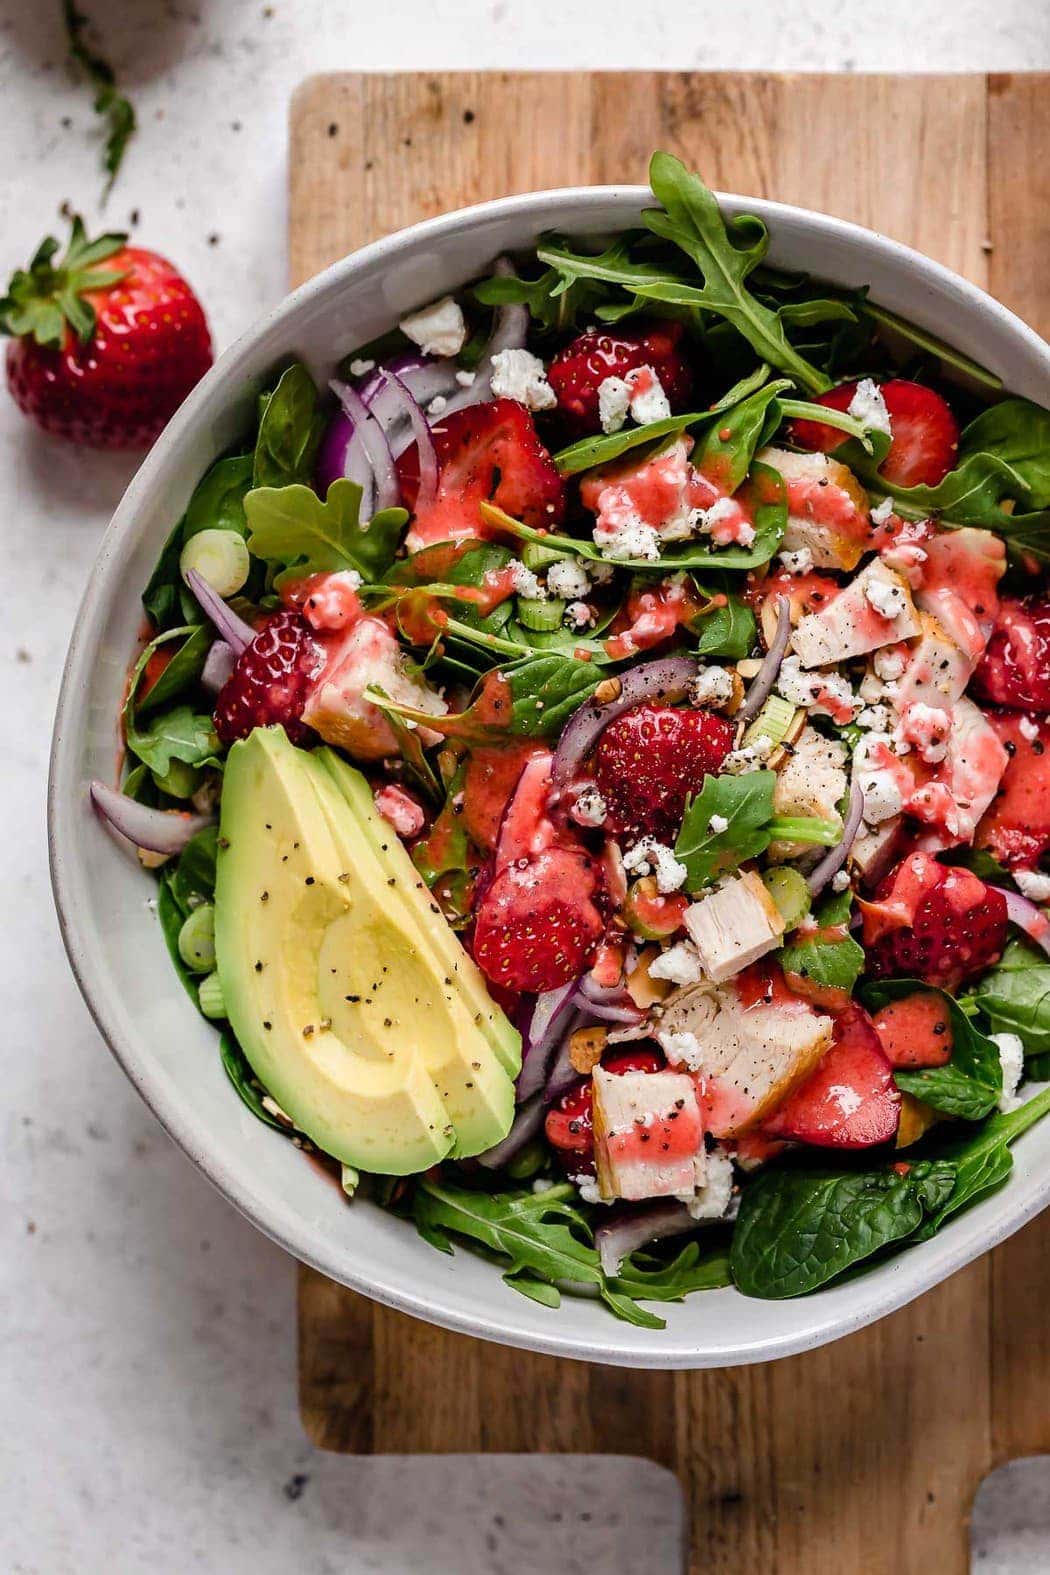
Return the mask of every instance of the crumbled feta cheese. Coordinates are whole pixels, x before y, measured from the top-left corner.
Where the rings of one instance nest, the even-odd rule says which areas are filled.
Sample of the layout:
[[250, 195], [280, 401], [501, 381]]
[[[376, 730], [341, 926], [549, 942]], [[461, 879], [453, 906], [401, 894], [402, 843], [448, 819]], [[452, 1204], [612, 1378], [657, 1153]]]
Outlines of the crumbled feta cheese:
[[612, 580], [615, 574], [615, 566], [610, 563], [589, 560], [586, 566], [588, 574], [594, 586], [605, 586]]
[[448, 401], [443, 395], [436, 395], [427, 407], [427, 415], [433, 417], [438, 417], [443, 414], [447, 406]]
[[473, 386], [476, 378], [476, 373], [470, 370], [462, 369], [456, 371], [455, 380], [460, 387], [469, 388]]
[[899, 725], [898, 753], [905, 753], [904, 745], [914, 745], [920, 757], [928, 764], [935, 764], [943, 760], [947, 754], [952, 726], [951, 718], [948, 712], [916, 700], [906, 707]]
[[1038, 726], [1030, 717], [1022, 716], [1019, 721], [1018, 725], [1018, 729], [1022, 737], [1029, 742], [1035, 742], [1039, 735], [1039, 730]]
[[827, 715], [841, 722], [854, 711], [856, 703], [849, 681], [844, 675], [834, 670], [803, 670], [800, 658], [790, 654], [783, 660], [776, 682], [776, 688], [781, 697], [793, 704], [808, 709], [816, 715]]
[[724, 497], [717, 500], [710, 508], [692, 510], [691, 526], [702, 534], [710, 535], [718, 546], [738, 545], [748, 548], [754, 543], [755, 529], [744, 517], [739, 503], [731, 497]]
[[846, 869], [841, 869], [833, 877], [830, 884], [833, 891], [839, 893], [845, 891], [850, 885], [850, 875]]
[[727, 818], [716, 813], [709, 818], [708, 827], [712, 834], [718, 835], [728, 830], [729, 822]]
[[792, 575], [802, 575], [808, 573], [813, 567], [813, 554], [809, 547], [804, 546], [794, 551], [783, 551], [777, 556], [785, 572]]
[[510, 578], [516, 592], [527, 600], [541, 600], [546, 599], [547, 591], [534, 572], [530, 570], [519, 560], [515, 560], [510, 567]]
[[550, 1190], [555, 1186], [555, 1182], [549, 1178], [539, 1177], [533, 1180], [531, 1189], [534, 1194], [540, 1195]]
[[683, 941], [670, 946], [649, 965], [649, 975], [651, 979], [665, 980], [677, 986], [685, 986], [697, 983], [702, 977], [702, 968], [695, 947], [689, 941]]
[[491, 391], [496, 398], [506, 397], [522, 403], [532, 412], [553, 408], [557, 403], [557, 397], [547, 380], [545, 367], [541, 359], [526, 349], [510, 348], [496, 352], [492, 357]]
[[597, 1205], [612, 1201], [603, 1198], [596, 1179], [582, 1175], [570, 1178], [576, 1186], [580, 1196], [585, 1202]]
[[547, 571], [547, 587], [551, 594], [568, 599], [586, 598], [592, 586], [586, 569], [579, 559], [567, 558], [551, 564]]
[[894, 513], [894, 500], [888, 496], [875, 507], [870, 510], [870, 519], [872, 523], [880, 526], [887, 523]]
[[861, 772], [858, 778], [864, 802], [863, 811], [864, 821], [870, 826], [878, 825], [900, 813], [903, 806], [903, 797], [891, 773], [882, 769]]
[[577, 795], [572, 808], [572, 818], [579, 824], [596, 827], [602, 825], [607, 818], [608, 808], [606, 800], [600, 792], [593, 788], [588, 788]]
[[716, 707], [727, 704], [732, 699], [735, 687], [732, 673], [724, 667], [713, 665], [702, 669], [690, 685], [690, 697], [694, 706], [701, 707], [707, 705]]
[[678, 890], [684, 883], [688, 873], [687, 867], [676, 859], [671, 848], [651, 837], [646, 837], [624, 855], [623, 863], [625, 871], [642, 875], [655, 874], [658, 893], [668, 895]]
[[864, 591], [865, 597], [871, 607], [882, 617], [888, 620], [893, 620], [900, 616], [907, 608], [907, 600], [902, 586], [898, 583], [872, 577], [865, 582]]
[[685, 1066], [690, 1071], [698, 1073], [703, 1070], [703, 1061], [701, 1049], [696, 1035], [688, 1030], [676, 1031], [658, 1029], [654, 1035], [672, 1066]]
[[866, 429], [880, 432], [892, 437], [892, 426], [883, 394], [878, 385], [872, 379], [862, 379], [859, 383], [848, 408], [848, 413], [863, 424]]
[[881, 733], [888, 732], [892, 724], [892, 720], [890, 710], [885, 704], [878, 703], [865, 707], [858, 712], [854, 719], [855, 724], [862, 729], [877, 731]]
[[900, 678], [905, 670], [906, 658], [903, 652], [892, 647], [885, 647], [878, 650], [873, 654], [872, 661], [873, 670], [877, 678], [888, 683]]
[[654, 370], [646, 365], [629, 371], [625, 380], [630, 394], [630, 414], [639, 426], [670, 418], [671, 411], [667, 396]]
[[998, 1049], [1002, 1075], [1002, 1091], [997, 1107], [1005, 1113], [1018, 1108], [1022, 1102], [1016, 1093], [1023, 1074], [1024, 1058], [1024, 1044], [1019, 1036], [1009, 1031], [990, 1035]]
[[609, 376], [599, 385], [598, 394], [599, 417], [602, 431], [608, 434], [619, 430], [625, 423], [631, 403], [631, 391], [626, 381], [618, 376]]
[[427, 355], [446, 357], [458, 355], [466, 339], [467, 330], [461, 306], [450, 295], [445, 297], [401, 319], [400, 330]]
[[655, 528], [647, 524], [635, 513], [618, 520], [612, 528], [605, 528], [599, 523], [593, 531], [593, 539], [605, 558], [610, 560], [641, 559], [657, 561], [660, 555], [660, 539]]
[[581, 631], [591, 627], [596, 621], [597, 616], [594, 609], [585, 601], [575, 600], [568, 604], [565, 610], [565, 620], [575, 631]]
[[692, 1197], [683, 1198], [692, 1217], [697, 1220], [723, 1219], [730, 1213], [733, 1201], [733, 1163], [731, 1157], [722, 1148], [716, 1148], [706, 1155], [704, 1185], [698, 1188]]
[[1012, 874], [1015, 882], [1022, 894], [1031, 901], [1041, 903], [1050, 900], [1050, 875], [1040, 871], [1026, 870], [1013, 870]]
[[766, 735], [760, 733], [751, 744], [729, 752], [723, 760], [721, 770], [723, 774], [740, 775], [759, 768], [772, 752], [775, 747], [772, 740]]
[[368, 359], [356, 358], [350, 361], [350, 375], [356, 378], [362, 377], [373, 370], [376, 364], [373, 359]]

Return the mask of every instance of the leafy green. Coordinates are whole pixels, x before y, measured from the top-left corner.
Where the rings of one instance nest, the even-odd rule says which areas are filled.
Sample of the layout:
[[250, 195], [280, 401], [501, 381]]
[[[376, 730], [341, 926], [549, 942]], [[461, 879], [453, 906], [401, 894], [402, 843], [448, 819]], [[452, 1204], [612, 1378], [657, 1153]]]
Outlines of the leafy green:
[[181, 578], [180, 559], [183, 542], [181, 519], [169, 534], [142, 596], [143, 607], [154, 626], [162, 632], [200, 618], [200, 609]]
[[401, 508], [384, 509], [363, 525], [359, 519], [362, 488], [341, 477], [331, 484], [324, 502], [306, 485], [254, 488], [244, 499], [250, 533], [247, 541], [251, 553], [284, 568], [274, 582], [279, 591], [283, 584], [315, 573], [354, 570], [367, 582], [381, 581], [392, 563], [408, 514]]
[[173, 889], [170, 873], [166, 870], [161, 873], [158, 889], [156, 910], [164, 939], [174, 968], [187, 993], [199, 1008], [199, 1003], [196, 979], [185, 966], [178, 948], [178, 935], [189, 910], [181, 907]]
[[861, 306], [862, 312], [880, 326], [885, 327], [914, 344], [921, 350], [948, 365], [955, 367], [969, 377], [994, 390], [1002, 388], [1002, 380], [980, 364], [926, 330], [865, 298]]
[[[202, 624], [198, 627], [186, 626], [165, 632], [149, 644], [141, 654], [134, 673], [135, 708], [139, 714], [162, 707], [185, 690], [196, 684], [202, 672], [213, 638], [212, 631]], [[138, 696], [138, 680], [152, 654], [164, 645], [183, 636], [181, 644], [156, 681], [142, 696]]]
[[731, 1284], [728, 1252], [718, 1247], [704, 1255], [699, 1242], [692, 1240], [667, 1262], [650, 1251], [637, 1250], [627, 1258], [609, 1282], [612, 1288], [632, 1298], [665, 1301], [679, 1301], [693, 1291], [718, 1288]]
[[563, 332], [572, 328], [583, 314], [591, 312], [609, 296], [604, 285], [582, 278], [567, 278], [555, 268], [547, 268], [535, 280], [507, 275], [496, 275], [477, 283], [472, 292], [475, 298], [484, 305], [498, 306], [510, 303], [521, 303], [528, 306], [532, 322], [549, 331]]
[[712, 412], [692, 412], [672, 416], [636, 427], [624, 428], [615, 432], [584, 437], [553, 456], [555, 465], [563, 476], [571, 476], [612, 463], [624, 454], [642, 446], [651, 445], [655, 448], [665, 440], [697, 425], [711, 423]]
[[945, 1161], [919, 1161], [902, 1172], [889, 1167], [873, 1171], [790, 1168], [766, 1170], [745, 1188], [730, 1251], [730, 1268], [737, 1287], [745, 1294], [766, 1299], [780, 1299], [809, 1293], [888, 1246], [910, 1236], [945, 1207], [956, 1183], [956, 1167]]
[[325, 422], [317, 390], [306, 368], [299, 363], [295, 363], [284, 370], [272, 392], [265, 398], [260, 419], [253, 458], [252, 488], [278, 488], [310, 481]]
[[724, 410], [718, 418], [710, 424], [692, 457], [692, 462], [701, 473], [715, 481], [727, 494], [735, 493], [748, 475], [756, 452], [772, 437], [782, 420], [781, 403], [777, 396], [788, 384], [782, 380], [766, 385], [731, 409]]
[[210, 715], [206, 713], [195, 713], [189, 705], [183, 704], [158, 714], [143, 728], [133, 721], [127, 723], [125, 733], [128, 748], [159, 777], [167, 776], [173, 760], [190, 766], [201, 766], [214, 761], [219, 746]]
[[721, 594], [725, 600], [719, 605], [691, 620], [689, 624], [690, 631], [698, 636], [697, 654], [702, 657], [720, 656], [740, 661], [753, 649], [757, 636], [756, 620], [753, 611], [741, 597], [727, 592], [713, 592], [707, 587], [701, 587], [701, 595]]
[[1050, 1053], [1050, 963], [1043, 952], [1025, 938], [1017, 937], [1009, 942], [999, 963], [981, 977], [971, 997], [986, 1017], [993, 1032], [1012, 1032], [1021, 1036], [1027, 1054]]
[[[559, 734], [568, 720], [601, 681], [601, 672], [594, 664], [555, 653], [531, 656], [488, 673], [470, 707], [464, 712], [436, 716], [385, 700], [386, 704], [404, 718], [421, 723], [446, 736], [470, 743], [485, 743], [508, 735], [535, 738]], [[366, 689], [366, 699], [385, 699]]]
[[1013, 1111], [992, 1115], [977, 1129], [959, 1137], [948, 1139], [937, 1148], [936, 1161], [950, 1163], [955, 1169], [955, 1182], [950, 1194], [914, 1237], [915, 1241], [924, 1241], [934, 1234], [949, 1217], [997, 1187], [1009, 1176], [1013, 1164], [1011, 1145], [1030, 1127], [1050, 1111], [1050, 1087], [1037, 1094]]
[[664, 211], [650, 210], [643, 216], [650, 231], [680, 248], [697, 265], [703, 280], [702, 287], [683, 287], [673, 284], [632, 285], [638, 294], [653, 299], [700, 308], [730, 322], [752, 346], [760, 359], [778, 368], [811, 392], [822, 393], [830, 386], [830, 380], [795, 351], [788, 338], [781, 315], [760, 302], [747, 286], [747, 278], [762, 261], [769, 246], [765, 224], [754, 215], [743, 215], [726, 222], [711, 191], [675, 157], [658, 151], [651, 160], [649, 174], [651, 189]]
[[243, 1051], [231, 1032], [224, 1030], [220, 1036], [219, 1044], [221, 1061], [226, 1075], [242, 1101], [255, 1117], [271, 1128], [290, 1138], [297, 1136], [295, 1127], [280, 1120], [263, 1104], [264, 1090], [255, 1075]]
[[200, 901], [210, 901], [214, 895], [216, 858], [217, 827], [209, 826], [200, 831], [187, 843], [170, 875], [171, 892], [186, 914]]
[[951, 996], [917, 980], [896, 979], [869, 983], [861, 992], [862, 1003], [873, 1013], [887, 1004], [919, 992], [938, 996], [950, 1021], [953, 1047], [950, 1061], [946, 1065], [911, 1071], [897, 1070], [894, 1078], [899, 1088], [938, 1110], [961, 1119], [976, 1121], [987, 1115], [995, 1108], [1002, 1091], [1002, 1070], [997, 1046], [977, 1028]]
[[108, 177], [103, 194], [103, 203], [120, 168], [129, 142], [136, 129], [136, 116], [131, 102], [118, 92], [115, 74], [109, 62], [93, 48], [84, 36], [90, 20], [75, 7], [74, 0], [63, 0], [63, 13], [70, 57], [81, 68], [95, 92], [94, 112], [106, 119], [106, 136], [103, 154], [103, 167]]
[[[774, 810], [775, 771], [757, 770], [738, 775], [705, 776], [701, 791], [687, 802], [674, 856], [687, 868], [686, 888], [692, 892], [765, 851], [774, 839], [790, 836], [794, 840], [828, 845], [840, 839], [841, 827], [835, 823], [802, 817], [785, 820], [776, 818]], [[719, 829], [712, 829], [712, 818], [717, 818]]]
[[849, 933], [833, 934], [848, 923], [853, 895], [848, 891], [828, 897], [812, 914], [812, 927], [795, 931], [782, 948], [779, 958], [784, 971], [797, 974], [817, 987], [851, 994], [854, 986], [865, 965], [865, 954], [859, 943]]
[[247, 522], [244, 507], [244, 499], [252, 484], [253, 460], [251, 455], [243, 454], [221, 458], [210, 467], [194, 490], [181, 523], [181, 539], [183, 543], [202, 530], [214, 528], [233, 530], [243, 536], [247, 534]]

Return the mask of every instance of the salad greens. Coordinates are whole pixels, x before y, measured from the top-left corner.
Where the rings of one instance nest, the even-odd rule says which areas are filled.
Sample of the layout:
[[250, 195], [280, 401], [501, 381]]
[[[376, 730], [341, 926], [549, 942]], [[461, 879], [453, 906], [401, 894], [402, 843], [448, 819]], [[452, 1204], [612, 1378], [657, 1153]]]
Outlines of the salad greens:
[[765, 852], [774, 840], [788, 840], [830, 846], [839, 840], [841, 828], [837, 823], [809, 817], [779, 818], [774, 812], [775, 771], [753, 770], [738, 776], [705, 776], [701, 792], [687, 802], [682, 825], [675, 847], [675, 856], [687, 869], [686, 889], [696, 891], [720, 875]]

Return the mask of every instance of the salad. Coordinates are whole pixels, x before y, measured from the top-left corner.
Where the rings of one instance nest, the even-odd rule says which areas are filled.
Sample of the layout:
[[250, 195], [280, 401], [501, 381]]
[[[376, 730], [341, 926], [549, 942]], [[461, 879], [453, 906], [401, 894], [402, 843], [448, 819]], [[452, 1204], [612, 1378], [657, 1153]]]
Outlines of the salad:
[[654, 1304], [730, 1283], [752, 1297], [794, 1297], [928, 1237], [1008, 1177], [1014, 1140], [1050, 1108], [1050, 1057], [1050, 595], [1050, 415], [949, 346], [855, 291], [771, 268], [759, 218], [725, 219], [698, 175], [657, 153], [642, 228], [598, 241], [551, 235], [347, 357], [320, 388], [302, 364], [283, 366], [259, 398], [254, 430], [203, 475], [143, 594], [149, 634], [131, 672], [121, 721], [126, 767], [120, 790], [93, 783], [95, 806], [158, 875], [156, 910], [182, 982], [210, 1020], [230, 1083], [257, 1118], [313, 1155], [345, 1190], [398, 1212], [441, 1252], [466, 1243], [499, 1265], [509, 1286], [551, 1308], [567, 1288], [600, 1296], [616, 1316], [661, 1328]]

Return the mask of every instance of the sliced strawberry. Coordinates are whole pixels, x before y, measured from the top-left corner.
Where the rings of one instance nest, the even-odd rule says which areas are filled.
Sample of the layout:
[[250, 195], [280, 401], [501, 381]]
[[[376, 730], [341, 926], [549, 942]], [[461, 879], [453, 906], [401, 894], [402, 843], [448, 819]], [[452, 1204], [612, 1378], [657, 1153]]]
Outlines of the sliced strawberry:
[[932, 992], [918, 991], [889, 1003], [874, 1014], [873, 1023], [885, 1055], [895, 1068], [928, 1068], [946, 1064], [951, 1058], [953, 1041], [951, 1017], [941, 996]]
[[[575, 1085], [552, 1106], [546, 1117], [545, 1130], [549, 1143], [567, 1156], [578, 1156], [588, 1163], [593, 1161], [592, 1079], [588, 1077]], [[632, 1071], [653, 1072], [663, 1070], [665, 1063], [663, 1055], [647, 1049], [606, 1054], [601, 1060], [604, 1071], [617, 1075]]]
[[293, 743], [302, 744], [316, 736], [301, 720], [311, 681], [323, 664], [322, 652], [300, 614], [289, 609], [269, 618], [236, 662], [232, 674], [217, 696], [214, 714], [215, 727], [221, 741], [227, 745], [250, 734], [256, 726], [282, 725]]
[[973, 691], [979, 696], [1006, 708], [1050, 713], [1050, 602], [1034, 597], [1005, 598], [1000, 602], [996, 622], [984, 655], [973, 677]]
[[[487, 500], [533, 528], [550, 528], [562, 522], [565, 510], [564, 484], [537, 433], [530, 412], [517, 401], [504, 398], [463, 408], [437, 423], [432, 431], [440, 470], [436, 499], [415, 517], [408, 544], [415, 550], [440, 541], [487, 534], [476, 507]], [[410, 509], [415, 507], [419, 483], [418, 452], [414, 445], [397, 461], [403, 500]]]
[[734, 728], [726, 717], [703, 710], [660, 707], [643, 704], [617, 718], [604, 730], [595, 753], [593, 773], [597, 787], [608, 807], [606, 828], [616, 833], [647, 834], [663, 840], [678, 831], [687, 798], [701, 790], [705, 773], [716, 773], [733, 746]]
[[481, 746], [472, 751], [466, 766], [463, 785], [462, 816], [464, 827], [476, 846], [486, 852], [494, 851], [507, 805], [518, 784], [524, 764], [541, 754], [550, 755], [535, 741], [522, 740], [493, 746]]
[[853, 1003], [836, 1020], [833, 1044], [813, 1074], [776, 1111], [764, 1125], [763, 1134], [822, 1147], [860, 1149], [887, 1142], [895, 1135], [899, 1123], [901, 1098], [893, 1079], [893, 1070], [867, 1012]]
[[988, 712], [987, 717], [1007, 751], [1009, 761], [995, 798], [977, 828], [974, 841], [977, 847], [988, 848], [1006, 867], [1033, 868], [1050, 847], [1050, 717], [1009, 712]]
[[660, 381], [673, 411], [686, 408], [693, 389], [692, 373], [680, 347], [683, 329], [677, 321], [651, 323], [614, 334], [594, 328], [578, 336], [555, 357], [548, 368], [548, 379], [558, 398], [558, 411], [568, 429], [579, 435], [600, 431], [598, 392], [602, 382], [611, 375], [621, 378], [638, 367], [649, 366]]
[[1006, 939], [1007, 916], [1004, 895], [965, 869], [944, 867], [926, 852], [914, 852], [885, 878], [872, 903], [861, 902], [864, 921], [863, 935], [869, 973], [875, 977], [912, 976], [952, 992], [965, 980], [983, 972], [1000, 959]]
[[530, 857], [499, 868], [478, 904], [473, 947], [476, 962], [489, 979], [509, 989], [539, 993], [572, 981], [589, 965], [606, 926], [594, 901], [598, 884], [593, 864], [584, 852], [550, 847]]
[[[959, 426], [950, 408], [939, 394], [922, 384], [902, 379], [891, 379], [881, 384], [880, 389], [888, 411], [892, 433], [890, 448], [880, 468], [880, 474], [897, 486], [936, 485], [955, 465], [959, 439]], [[790, 436], [801, 448], [832, 453], [847, 440], [847, 436], [839, 429], [818, 421], [801, 420], [791, 423]], [[814, 401], [832, 410], [847, 411], [858, 389], [858, 382], [852, 381], [839, 385]]]

